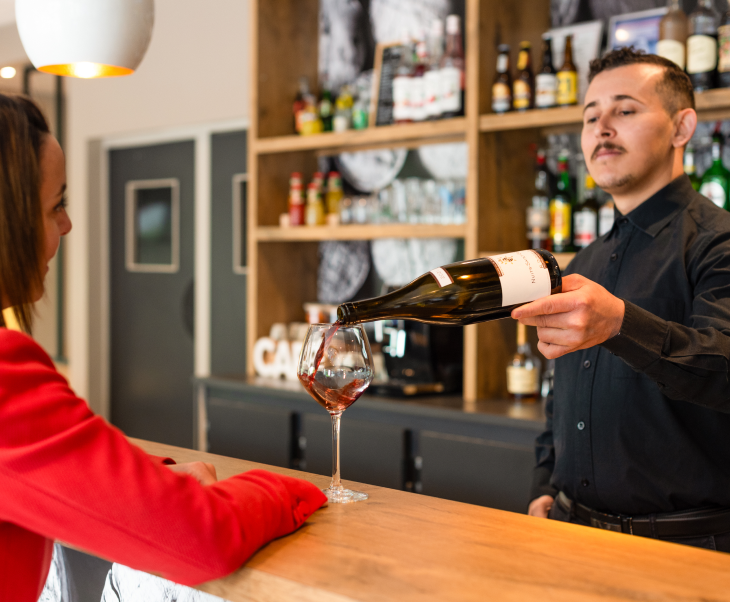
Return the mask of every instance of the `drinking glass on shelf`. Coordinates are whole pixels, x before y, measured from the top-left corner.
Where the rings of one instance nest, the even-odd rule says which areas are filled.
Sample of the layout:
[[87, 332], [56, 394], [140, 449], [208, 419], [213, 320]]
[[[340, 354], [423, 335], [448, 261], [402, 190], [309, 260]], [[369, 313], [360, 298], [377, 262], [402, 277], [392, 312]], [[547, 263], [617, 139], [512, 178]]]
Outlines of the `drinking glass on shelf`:
[[323, 490], [330, 503], [345, 503], [361, 501], [369, 498], [366, 493], [345, 489], [340, 483], [340, 421], [342, 413], [360, 397], [372, 380], [374, 371], [372, 354], [364, 328], [360, 325], [352, 326], [340, 326], [336, 324], [315, 324], [310, 326], [300, 355], [297, 373], [299, 380], [311, 396], [330, 413], [332, 421], [332, 442], [333, 476], [329, 488]]

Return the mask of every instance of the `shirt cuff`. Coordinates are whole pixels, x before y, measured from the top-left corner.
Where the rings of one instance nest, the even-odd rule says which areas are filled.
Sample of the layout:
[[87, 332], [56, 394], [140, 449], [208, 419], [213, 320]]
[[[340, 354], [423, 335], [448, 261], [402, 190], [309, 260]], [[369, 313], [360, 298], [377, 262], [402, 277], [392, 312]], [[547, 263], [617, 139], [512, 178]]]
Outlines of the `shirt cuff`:
[[625, 313], [619, 334], [604, 342], [602, 346], [611, 353], [621, 358], [634, 369], [641, 372], [645, 371], [651, 364], [661, 358], [663, 346], [667, 336], [669, 328], [668, 322], [628, 301], [624, 300], [625, 306]]
[[554, 498], [557, 496], [558, 490], [549, 484], [552, 476], [552, 468], [542, 465], [536, 467], [533, 472], [533, 481], [531, 491], [530, 501], [533, 501], [543, 495], [548, 495]]

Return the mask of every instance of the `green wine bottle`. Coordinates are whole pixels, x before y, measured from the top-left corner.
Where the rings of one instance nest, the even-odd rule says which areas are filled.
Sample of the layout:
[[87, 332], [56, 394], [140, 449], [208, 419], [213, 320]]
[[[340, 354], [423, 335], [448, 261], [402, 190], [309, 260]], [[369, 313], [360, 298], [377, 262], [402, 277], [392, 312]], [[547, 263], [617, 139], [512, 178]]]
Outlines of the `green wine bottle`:
[[437, 268], [421, 276], [402, 288], [377, 298], [345, 303], [338, 307], [337, 314], [340, 325], [388, 319], [408, 319], [422, 322], [460, 326], [508, 317], [514, 308], [537, 299], [561, 292], [562, 281], [559, 267], [552, 253], [541, 249], [524, 251], [459, 262]]
[[722, 160], [723, 137], [719, 129], [719, 122], [712, 137], [712, 153], [713, 165], [702, 175], [701, 186], [699, 192], [715, 203], [719, 207], [729, 210], [728, 200], [730, 196], [730, 172], [724, 166]]

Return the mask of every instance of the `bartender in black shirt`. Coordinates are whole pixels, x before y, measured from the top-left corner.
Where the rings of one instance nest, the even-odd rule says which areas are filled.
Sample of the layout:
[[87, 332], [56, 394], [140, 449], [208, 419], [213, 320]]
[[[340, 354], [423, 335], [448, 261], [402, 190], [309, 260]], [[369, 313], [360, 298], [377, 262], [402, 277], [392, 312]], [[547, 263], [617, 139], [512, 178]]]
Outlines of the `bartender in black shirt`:
[[694, 132], [697, 120], [691, 83], [683, 71], [665, 59], [622, 48], [592, 62], [585, 104], [581, 146], [590, 172], [597, 184], [613, 196], [617, 214], [613, 229], [577, 255], [564, 273], [563, 292], [516, 309], [511, 315], [524, 324], [538, 326], [539, 349], [547, 358], [556, 358], [554, 400], [548, 403], [546, 431], [536, 440], [537, 461], [529, 514], [638, 535], [730, 552], [730, 214], [695, 192], [683, 170], [683, 150]]

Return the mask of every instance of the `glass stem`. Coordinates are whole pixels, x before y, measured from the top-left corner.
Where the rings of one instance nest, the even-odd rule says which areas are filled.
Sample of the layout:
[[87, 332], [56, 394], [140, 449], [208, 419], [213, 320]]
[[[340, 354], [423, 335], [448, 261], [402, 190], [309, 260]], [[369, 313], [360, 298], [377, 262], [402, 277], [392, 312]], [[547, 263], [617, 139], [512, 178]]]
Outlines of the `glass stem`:
[[332, 423], [332, 480], [330, 486], [330, 490], [336, 490], [341, 488], [340, 475], [340, 425], [341, 413], [331, 413]]

